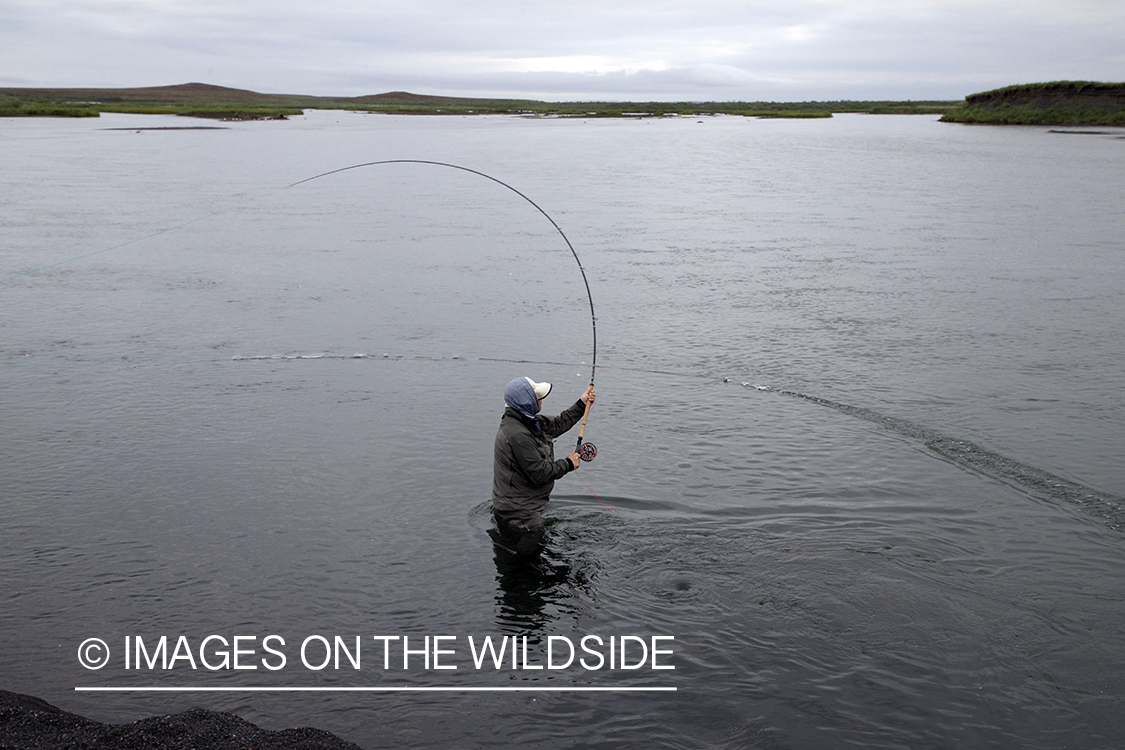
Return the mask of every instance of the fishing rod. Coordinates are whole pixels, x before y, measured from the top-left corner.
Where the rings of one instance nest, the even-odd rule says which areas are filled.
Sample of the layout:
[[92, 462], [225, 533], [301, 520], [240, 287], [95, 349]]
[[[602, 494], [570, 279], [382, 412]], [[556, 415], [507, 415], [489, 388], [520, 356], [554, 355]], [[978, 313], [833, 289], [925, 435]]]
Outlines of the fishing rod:
[[[325, 177], [356, 169], [374, 166], [394, 164], [420, 164], [451, 168], [479, 176], [501, 185], [525, 200], [537, 210], [548, 220], [565, 242], [580, 270], [589, 302], [592, 327], [592, 353], [590, 387], [594, 386], [596, 371], [596, 355], [597, 345], [596, 316], [592, 294], [585, 269], [572, 243], [555, 220], [546, 211], [527, 195], [504, 181], [480, 171], [452, 163], [415, 159], [390, 159], [361, 163], [325, 172], [290, 184], [287, 188], [292, 188]], [[591, 410], [591, 403], [587, 401], [575, 449], [582, 461], [591, 462], [597, 455], [596, 445], [584, 441], [584, 434]]]
[[[524, 193], [502, 180], [480, 171], [452, 163], [417, 159], [389, 159], [361, 163], [321, 173], [287, 185], [284, 189], [291, 189], [308, 182], [355, 169], [382, 165], [401, 164], [429, 165], [453, 169], [483, 177], [508, 189], [523, 199], [537, 210], [548, 220], [565, 242], [580, 270], [589, 302], [592, 328], [592, 350], [590, 386], [595, 385], [597, 346], [596, 316], [592, 294], [585, 269], [572, 243], [555, 220], [539, 205]], [[273, 194], [265, 193], [228, 207], [162, 230], [118, 244], [53, 263], [30, 269], [8, 277], [0, 278], [1, 284], [18, 278], [147, 240], [248, 204]], [[590, 404], [587, 402], [575, 450], [586, 461], [591, 461], [596, 455], [596, 448], [593, 444], [584, 442], [584, 434], [590, 411]]]

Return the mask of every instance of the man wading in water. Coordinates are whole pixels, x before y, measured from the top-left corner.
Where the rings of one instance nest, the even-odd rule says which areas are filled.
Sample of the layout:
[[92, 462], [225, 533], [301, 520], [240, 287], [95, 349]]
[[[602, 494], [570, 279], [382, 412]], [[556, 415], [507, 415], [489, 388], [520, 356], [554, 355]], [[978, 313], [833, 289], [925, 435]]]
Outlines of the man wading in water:
[[495, 440], [494, 457], [493, 510], [500, 533], [516, 538], [518, 552], [528, 551], [537, 544], [542, 531], [543, 521], [541, 513], [549, 500], [555, 480], [579, 467], [580, 453], [573, 452], [563, 459], [554, 459], [553, 439], [567, 432], [583, 417], [587, 404], [592, 405], [595, 399], [593, 386], [588, 387], [579, 400], [554, 418], [539, 414], [543, 400], [551, 390], [551, 383], [536, 383], [529, 378], [518, 378], [508, 383], [504, 395], [506, 408]]

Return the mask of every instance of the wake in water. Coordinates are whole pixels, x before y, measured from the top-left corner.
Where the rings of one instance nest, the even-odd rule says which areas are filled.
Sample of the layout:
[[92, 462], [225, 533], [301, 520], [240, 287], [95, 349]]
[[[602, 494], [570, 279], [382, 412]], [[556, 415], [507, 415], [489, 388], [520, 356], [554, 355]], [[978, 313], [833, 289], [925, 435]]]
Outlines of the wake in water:
[[[1002, 481], [1026, 494], [1050, 502], [1075, 505], [1084, 513], [1116, 531], [1125, 531], [1125, 498], [1072, 481], [989, 450], [969, 441], [951, 437], [901, 418], [892, 417], [867, 408], [851, 405], [803, 393], [745, 381], [740, 383], [744, 388], [781, 394], [830, 408], [838, 412], [874, 423], [892, 432], [922, 443], [927, 449], [959, 467]], [[567, 366], [589, 366], [583, 363], [472, 356], [357, 352], [349, 354], [329, 351], [291, 352], [235, 356], [230, 358], [175, 361], [144, 361], [121, 359], [90, 361], [7, 362], [8, 365], [109, 364], [115, 365], [172, 364], [231, 361], [240, 362], [322, 360], [366, 360], [455, 362], [460, 361]], [[690, 373], [630, 367], [613, 367], [620, 370], [690, 377]], [[629, 505], [628, 500], [614, 499], [605, 502], [612, 507]], [[734, 382], [729, 377], [721, 382]]]
[[1002, 481], [1024, 492], [1047, 501], [1071, 503], [1116, 531], [1125, 531], [1125, 498], [1103, 492], [1066, 479], [988, 450], [968, 441], [952, 438], [902, 419], [884, 415], [869, 409], [841, 403], [793, 391], [782, 390], [780, 394], [797, 398], [831, 408], [839, 412], [875, 423], [898, 434], [923, 442], [925, 447], [958, 466]]
[[[966, 440], [951, 437], [901, 418], [888, 416], [867, 408], [842, 403], [795, 391], [747, 382], [740, 383], [743, 387], [764, 392], [773, 392], [828, 407], [838, 412], [877, 424], [886, 429], [924, 444], [927, 449], [959, 467], [1002, 481], [1025, 493], [1049, 502], [1072, 504], [1115, 531], [1125, 531], [1125, 498], [1080, 484], [989, 450]], [[234, 361], [346, 359], [506, 362], [524, 364], [572, 366], [576, 363], [550, 362], [486, 357], [439, 356], [359, 353], [347, 354], [315, 352], [233, 357]], [[621, 367], [616, 369], [642, 371], [649, 374], [685, 374], [638, 368]], [[628, 506], [628, 500], [602, 501], [598, 501], [614, 509], [617, 503]], [[733, 382], [729, 377], [722, 382]]]

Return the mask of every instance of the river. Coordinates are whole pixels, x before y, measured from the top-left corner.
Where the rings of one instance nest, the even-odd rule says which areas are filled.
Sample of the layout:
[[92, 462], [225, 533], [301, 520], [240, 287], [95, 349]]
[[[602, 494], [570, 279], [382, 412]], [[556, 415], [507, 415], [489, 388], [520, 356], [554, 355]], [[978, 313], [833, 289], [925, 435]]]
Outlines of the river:
[[[1125, 361], [1120, 352], [1125, 320], [1125, 129], [1086, 134], [942, 124], [930, 116], [838, 115], [828, 120], [415, 117], [315, 111], [283, 122], [226, 123], [114, 114], [87, 120], [0, 119], [0, 602], [1, 685], [96, 720], [121, 723], [196, 706], [232, 712], [267, 729], [315, 725], [372, 750], [385, 747], [938, 748], [1116, 748], [1125, 734], [1125, 461]], [[506, 382], [521, 375], [555, 384], [544, 411], [564, 410], [589, 383], [595, 354], [597, 399], [586, 432], [598, 457], [556, 484], [542, 556], [513, 566], [488, 536], [492, 446]], [[515, 660], [474, 662], [484, 638], [527, 649]], [[89, 670], [78, 659], [88, 638], [104, 640], [109, 663]]]

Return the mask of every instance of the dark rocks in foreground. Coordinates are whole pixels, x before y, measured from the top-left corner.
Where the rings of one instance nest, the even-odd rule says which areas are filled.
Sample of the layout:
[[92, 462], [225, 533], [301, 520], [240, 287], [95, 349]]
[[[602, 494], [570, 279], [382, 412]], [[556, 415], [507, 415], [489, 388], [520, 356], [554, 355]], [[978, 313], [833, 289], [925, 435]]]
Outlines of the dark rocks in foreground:
[[0, 750], [249, 750], [361, 750], [358, 746], [319, 729], [303, 728], [275, 731], [264, 730], [234, 715], [200, 709], [192, 709], [178, 714], [151, 718], [121, 725], [104, 724], [62, 710], [38, 698], [0, 690]]

